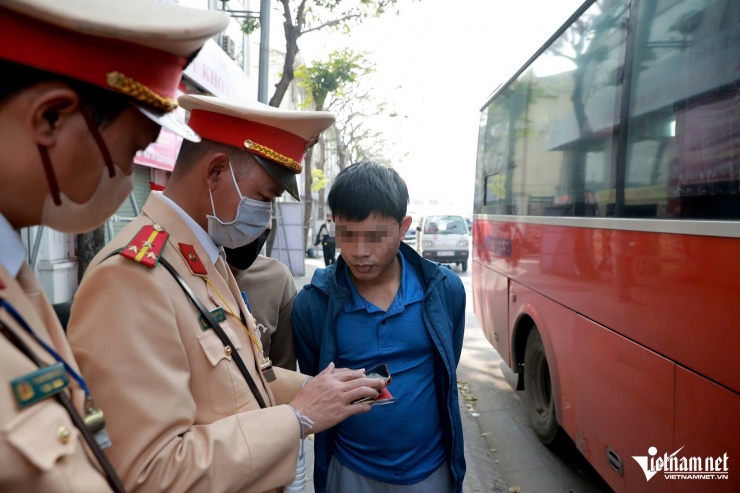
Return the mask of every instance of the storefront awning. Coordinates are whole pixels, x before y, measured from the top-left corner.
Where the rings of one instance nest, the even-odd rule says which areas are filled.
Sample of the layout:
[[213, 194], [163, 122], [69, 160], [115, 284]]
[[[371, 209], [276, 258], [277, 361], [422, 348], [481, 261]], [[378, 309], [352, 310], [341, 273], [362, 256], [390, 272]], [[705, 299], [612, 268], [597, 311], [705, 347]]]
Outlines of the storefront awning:
[[151, 144], [144, 150], [137, 153], [134, 158], [134, 163], [170, 172], [173, 171], [178, 153], [183, 139], [172, 132], [163, 128], [157, 140]]

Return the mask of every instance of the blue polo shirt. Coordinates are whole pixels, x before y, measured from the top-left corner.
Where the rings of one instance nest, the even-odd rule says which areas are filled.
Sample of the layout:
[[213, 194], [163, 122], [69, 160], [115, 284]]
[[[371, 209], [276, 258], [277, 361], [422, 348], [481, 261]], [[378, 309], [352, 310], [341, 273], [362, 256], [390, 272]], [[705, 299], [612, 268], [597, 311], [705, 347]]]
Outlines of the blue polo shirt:
[[420, 281], [410, 264], [399, 253], [402, 269], [401, 283], [392, 304], [385, 312], [362, 297], [356, 290], [351, 280], [348, 269], [340, 281], [351, 293], [337, 320], [337, 367], [362, 368], [368, 369], [383, 363], [387, 364], [393, 380], [388, 388], [395, 399], [394, 403], [374, 406], [371, 412], [353, 416], [337, 425], [338, 433], [334, 455], [345, 467], [373, 480], [400, 485], [414, 484], [424, 479], [440, 467], [445, 459], [440, 415], [434, 381], [434, 344], [423, 322], [422, 316], [424, 292]]

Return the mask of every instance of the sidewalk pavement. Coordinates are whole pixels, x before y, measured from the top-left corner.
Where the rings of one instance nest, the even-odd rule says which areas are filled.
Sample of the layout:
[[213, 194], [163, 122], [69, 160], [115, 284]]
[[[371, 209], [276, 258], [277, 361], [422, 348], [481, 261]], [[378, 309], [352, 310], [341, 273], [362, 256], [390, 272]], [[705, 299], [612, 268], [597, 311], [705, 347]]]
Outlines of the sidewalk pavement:
[[[504, 493], [510, 491], [500, 476], [486, 444], [482, 437], [478, 422], [467, 409], [463, 397], [459, 395], [459, 400], [463, 431], [467, 469], [466, 475], [464, 480], [462, 493]], [[305, 258], [305, 271], [303, 276], [293, 276], [299, 292], [310, 281], [316, 268], [324, 268], [323, 258]], [[306, 472], [307, 480], [305, 493], [315, 493], [313, 480], [314, 452], [312, 435], [304, 443], [306, 458]]]

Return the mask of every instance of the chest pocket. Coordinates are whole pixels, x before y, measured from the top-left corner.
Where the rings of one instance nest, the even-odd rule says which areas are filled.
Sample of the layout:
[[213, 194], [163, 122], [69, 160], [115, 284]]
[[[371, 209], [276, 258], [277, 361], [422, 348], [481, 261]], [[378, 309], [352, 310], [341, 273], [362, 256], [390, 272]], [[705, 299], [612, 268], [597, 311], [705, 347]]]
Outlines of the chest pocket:
[[[251, 398], [251, 392], [244, 378], [230, 355], [214, 330], [209, 329], [198, 335], [198, 341], [211, 369], [206, 378], [210, 403], [213, 411], [217, 413], [232, 413], [246, 405]], [[242, 344], [229, 320], [220, 324], [224, 332], [232, 343], [231, 351], [242, 349]], [[253, 357], [250, 350], [247, 354], [241, 353], [246, 365]]]
[[9, 443], [29, 462], [41, 471], [48, 472], [65, 457], [74, 454], [78, 444], [78, 436], [79, 432], [62, 406], [57, 404], [54, 399], [47, 399], [30, 407], [20, 413], [6, 425], [3, 429]]

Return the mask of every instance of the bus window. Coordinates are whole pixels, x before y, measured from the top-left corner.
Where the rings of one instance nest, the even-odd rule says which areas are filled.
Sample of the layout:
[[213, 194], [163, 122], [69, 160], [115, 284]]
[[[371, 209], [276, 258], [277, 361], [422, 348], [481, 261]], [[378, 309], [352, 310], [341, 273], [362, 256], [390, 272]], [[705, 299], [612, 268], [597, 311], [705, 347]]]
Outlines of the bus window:
[[610, 192], [615, 186], [613, 151], [618, 121], [616, 114], [619, 93], [621, 89], [620, 68], [624, 61], [623, 45], [628, 8], [624, 2], [596, 2], [548, 48], [531, 65], [532, 71], [530, 101], [527, 111], [529, 126], [527, 131], [524, 197], [530, 215], [563, 216], [602, 216], [613, 210], [607, 204], [615, 199]]
[[732, 0], [699, 0], [640, 2], [639, 14], [642, 25], [635, 43], [635, 69], [632, 85], [625, 184], [625, 216], [707, 219], [740, 219], [740, 120], [737, 116], [740, 109], [740, 56], [737, 49], [740, 38], [740, 4]]
[[526, 123], [527, 97], [529, 91], [528, 74], [524, 74], [511, 87], [504, 90], [497, 103], [491, 105], [485, 117], [485, 128], [482, 132], [482, 176], [484, 191], [483, 203], [488, 211], [495, 214], [515, 214], [521, 212], [521, 190], [523, 181], [524, 157], [524, 147], [526, 140]]

